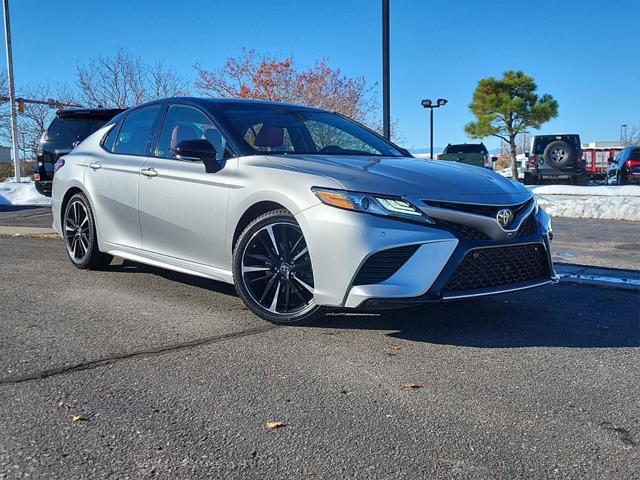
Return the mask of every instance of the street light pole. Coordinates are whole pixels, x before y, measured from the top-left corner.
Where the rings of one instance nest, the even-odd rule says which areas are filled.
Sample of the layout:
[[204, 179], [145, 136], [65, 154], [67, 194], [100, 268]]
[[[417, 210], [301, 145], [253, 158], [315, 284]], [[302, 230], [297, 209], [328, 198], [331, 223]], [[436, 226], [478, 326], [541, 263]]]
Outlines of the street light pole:
[[433, 129], [434, 119], [433, 112], [434, 108], [438, 108], [445, 105], [449, 101], [443, 98], [437, 99], [435, 104], [429, 99], [425, 99], [421, 101], [421, 105], [425, 108], [430, 108], [430, 159], [433, 160]]
[[14, 163], [15, 177], [15, 182], [20, 182], [21, 178], [20, 164], [17, 133], [16, 103], [14, 82], [10, 27], [9, 8], [8, 0], [3, 0], [4, 19], [5, 41], [7, 64], [7, 68], [9, 88], [9, 94], [11, 125], [12, 145]]
[[626, 134], [627, 124], [622, 124], [620, 130], [620, 143], [623, 144], [625, 140], [626, 135], [624, 135], [623, 134], [623, 128]]
[[434, 108], [430, 108], [430, 159], [433, 160], [433, 112]]
[[382, 36], [383, 66], [382, 85], [383, 83], [383, 135], [388, 141], [390, 138], [390, 90], [389, 41], [389, 0], [382, 0]]

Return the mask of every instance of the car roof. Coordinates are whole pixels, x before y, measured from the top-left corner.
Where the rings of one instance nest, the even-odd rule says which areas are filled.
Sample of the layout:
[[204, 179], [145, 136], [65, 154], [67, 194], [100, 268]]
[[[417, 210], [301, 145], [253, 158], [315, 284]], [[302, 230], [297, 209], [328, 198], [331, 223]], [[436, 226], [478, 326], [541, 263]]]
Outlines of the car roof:
[[107, 118], [111, 118], [126, 110], [121, 108], [103, 108], [70, 108], [58, 110], [56, 113], [57, 116], [62, 118], [81, 117], [85, 118], [88, 117]]
[[327, 110], [303, 105], [284, 102], [257, 99], [223, 98], [193, 97], [183, 96], [181, 97], [171, 97], [148, 102], [135, 107], [136, 108], [161, 103], [166, 103], [181, 102], [194, 104], [203, 106], [225, 104], [245, 104], [268, 105], [280, 106], [290, 108], [321, 111], [325, 111]]

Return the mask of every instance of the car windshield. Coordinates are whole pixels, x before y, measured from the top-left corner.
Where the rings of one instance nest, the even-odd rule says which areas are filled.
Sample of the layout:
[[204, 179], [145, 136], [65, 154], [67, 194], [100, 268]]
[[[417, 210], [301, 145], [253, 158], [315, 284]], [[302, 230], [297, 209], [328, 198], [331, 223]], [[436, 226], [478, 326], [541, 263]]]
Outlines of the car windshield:
[[481, 144], [462, 144], [458, 145], [451, 145], [447, 146], [444, 153], [447, 154], [452, 154], [475, 153], [486, 153], [486, 148]]
[[237, 135], [256, 154], [265, 153], [278, 154], [354, 155], [403, 157], [405, 153], [372, 132], [347, 118], [332, 113], [301, 108], [282, 106], [284, 105], [226, 103], [220, 105], [224, 115]]
[[97, 130], [105, 123], [104, 119], [85, 118], [73, 117], [68, 118], [62, 117], [56, 117], [48, 128], [46, 136], [46, 141], [58, 142], [62, 144], [66, 144], [70, 147], [77, 141], [81, 141]]

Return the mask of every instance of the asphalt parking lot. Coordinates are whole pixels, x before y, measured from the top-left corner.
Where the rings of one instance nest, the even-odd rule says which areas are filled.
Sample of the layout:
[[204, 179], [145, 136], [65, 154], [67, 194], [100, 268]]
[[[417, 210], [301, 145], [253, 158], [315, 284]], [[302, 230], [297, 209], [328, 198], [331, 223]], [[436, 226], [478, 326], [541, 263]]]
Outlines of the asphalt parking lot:
[[[126, 262], [102, 272], [77, 271], [69, 263], [59, 240], [0, 237], [0, 325], [0, 478], [368, 478], [625, 478], [640, 476], [640, 356], [639, 295], [634, 291], [566, 284], [501, 296], [382, 313], [328, 316], [312, 326], [274, 328], [251, 315], [229, 286]], [[285, 425], [272, 431], [264, 427], [271, 420]], [[422, 388], [403, 388], [410, 383]]]

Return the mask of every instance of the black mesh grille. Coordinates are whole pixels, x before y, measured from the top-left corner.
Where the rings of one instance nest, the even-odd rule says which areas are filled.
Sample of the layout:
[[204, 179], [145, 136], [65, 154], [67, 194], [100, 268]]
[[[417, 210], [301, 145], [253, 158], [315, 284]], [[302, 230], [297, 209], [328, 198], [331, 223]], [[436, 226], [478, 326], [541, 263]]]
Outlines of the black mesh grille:
[[532, 213], [522, 224], [519, 229], [517, 233], [517, 238], [521, 237], [530, 236], [536, 233], [536, 228], [534, 215]]
[[359, 271], [354, 281], [354, 285], [369, 285], [379, 283], [384, 281], [391, 277], [415, 252], [419, 247], [419, 245], [411, 245], [382, 251], [374, 254], [366, 260], [364, 264]]
[[490, 238], [480, 231], [470, 226], [465, 225], [446, 221], [445, 220], [437, 219], [436, 221], [436, 225], [451, 232], [459, 238], [467, 240], [486, 240]]
[[474, 214], [492, 217], [495, 217], [498, 211], [504, 208], [508, 208], [515, 214], [529, 205], [531, 200], [515, 205], [502, 206], [494, 205], [468, 204], [423, 200], [423, 204], [437, 208], [461, 211]]
[[445, 285], [444, 291], [453, 291], [472, 290], [497, 287], [512, 284], [542, 279], [550, 276], [548, 261], [544, 246], [540, 244], [520, 245], [469, 250], [458, 267]]

